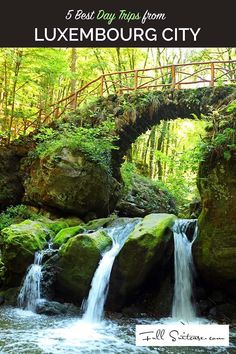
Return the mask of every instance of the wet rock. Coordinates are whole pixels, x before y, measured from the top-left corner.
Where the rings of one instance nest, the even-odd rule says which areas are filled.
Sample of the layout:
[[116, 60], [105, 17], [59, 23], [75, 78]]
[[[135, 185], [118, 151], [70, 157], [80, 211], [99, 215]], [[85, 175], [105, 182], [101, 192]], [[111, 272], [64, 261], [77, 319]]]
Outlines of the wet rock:
[[200, 300], [197, 304], [197, 309], [200, 316], [204, 316], [208, 315], [209, 311], [209, 310], [212, 306], [212, 302], [207, 299], [203, 300]]
[[208, 286], [226, 291], [232, 296], [236, 296], [236, 220], [235, 216], [236, 194], [236, 158], [233, 154], [229, 160], [212, 155], [203, 161], [200, 167], [198, 181], [198, 185], [202, 201], [203, 208], [199, 220], [199, 234], [193, 245], [193, 252], [195, 264], [198, 272]]
[[236, 304], [229, 303], [225, 303], [225, 304], [218, 305], [212, 308], [209, 312], [209, 318], [219, 321], [234, 322], [236, 321]]
[[57, 275], [56, 288], [56, 293], [67, 301], [73, 301], [76, 303], [81, 303], [83, 299], [87, 296], [92, 278], [101, 258], [101, 253], [106, 249], [111, 246], [111, 239], [103, 230], [98, 230], [98, 231], [91, 233], [77, 235], [71, 238], [63, 245], [59, 251], [59, 260], [56, 266], [57, 266], [59, 270]]
[[144, 304], [143, 305], [144, 307], [147, 312], [152, 314], [156, 317], [158, 318], [162, 318], [171, 316], [173, 299], [174, 291], [174, 283], [173, 274], [170, 273], [172, 272], [168, 272], [164, 278], [160, 280], [158, 285], [155, 290], [149, 293], [145, 298]]
[[104, 218], [94, 219], [88, 222], [84, 227], [87, 230], [96, 230], [103, 227], [108, 227], [106, 226], [118, 217], [115, 215], [113, 215], [106, 218]]
[[64, 303], [63, 304], [55, 301], [48, 301], [44, 299], [40, 300], [39, 300], [36, 306], [36, 313], [40, 314], [44, 314], [49, 316], [62, 315], [79, 315], [80, 311], [80, 309], [72, 304]]
[[132, 305], [128, 307], [124, 307], [122, 310], [122, 314], [128, 316], [139, 316], [142, 311], [139, 307], [135, 305]]
[[109, 300], [110, 306], [116, 310], [118, 310], [126, 303], [136, 296], [141, 290], [154, 268], [160, 274], [164, 264], [167, 264], [173, 252], [173, 243], [172, 232], [170, 229], [176, 218], [176, 216], [171, 214], [150, 214], [143, 219], [135, 228], [129, 237], [121, 251], [115, 260], [111, 276], [109, 295]]
[[29, 265], [33, 263], [34, 257], [34, 253], [38, 250], [42, 250], [45, 246], [47, 242], [48, 237], [50, 237], [50, 231], [43, 223], [36, 221], [26, 220], [18, 224], [12, 225], [7, 228], [3, 229], [0, 234], [0, 244], [2, 255], [1, 257], [3, 262], [6, 269], [5, 274], [5, 280], [4, 282], [6, 286], [14, 286], [19, 284], [25, 272]]
[[41, 287], [42, 297], [47, 299], [50, 300], [56, 299], [55, 284], [58, 272], [60, 272], [60, 270], [57, 265], [59, 258], [58, 252], [57, 252], [48, 259], [44, 261], [44, 266], [43, 264], [42, 272]]

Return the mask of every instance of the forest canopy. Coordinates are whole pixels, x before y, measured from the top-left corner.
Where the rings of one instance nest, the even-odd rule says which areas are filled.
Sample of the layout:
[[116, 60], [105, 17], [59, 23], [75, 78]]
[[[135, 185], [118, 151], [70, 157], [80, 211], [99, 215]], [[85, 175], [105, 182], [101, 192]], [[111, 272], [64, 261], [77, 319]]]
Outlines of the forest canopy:
[[30, 122], [36, 119], [40, 119], [40, 111], [46, 113], [50, 111], [52, 105], [78, 90], [86, 84], [103, 74], [116, 71], [123, 71], [153, 67], [158, 67], [170, 64], [175, 64], [189, 62], [195, 62], [213, 60], [227, 60], [236, 59], [235, 48], [188, 49], [146, 48], [67, 48], [0, 48], [0, 136], [13, 138], [30, 130]]

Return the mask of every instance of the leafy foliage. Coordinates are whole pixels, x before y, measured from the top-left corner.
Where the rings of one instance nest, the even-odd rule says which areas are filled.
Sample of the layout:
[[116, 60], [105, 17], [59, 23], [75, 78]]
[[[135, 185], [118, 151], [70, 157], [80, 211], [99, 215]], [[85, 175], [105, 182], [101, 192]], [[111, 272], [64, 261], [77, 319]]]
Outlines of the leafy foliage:
[[34, 153], [41, 158], [45, 158], [51, 155], [56, 151], [60, 151], [62, 148], [67, 147], [71, 149], [71, 151], [81, 151], [91, 160], [95, 161], [107, 168], [110, 168], [111, 151], [116, 148], [114, 145], [116, 138], [112, 133], [114, 130], [114, 122], [107, 120], [102, 123], [97, 127], [93, 128], [85, 127], [77, 127], [76, 125], [69, 123], [65, 123], [61, 125], [59, 130], [54, 130], [51, 128], [42, 128], [39, 134], [37, 134], [35, 138], [38, 143]]
[[6, 209], [6, 211], [2, 212], [0, 215], [0, 230], [1, 230], [11, 225], [11, 224], [20, 222], [20, 221], [28, 219], [35, 220], [39, 217], [39, 214], [34, 212], [28, 207], [25, 205], [21, 204], [16, 206], [12, 206]]
[[134, 175], [138, 173], [137, 170], [137, 169], [134, 163], [124, 162], [121, 167], [121, 171], [122, 179], [124, 183], [125, 192], [128, 192], [132, 186], [133, 179]]
[[[0, 48], [0, 83], [1, 89], [0, 116], [0, 131], [4, 132], [4, 136], [0, 135], [4, 141], [8, 137], [15, 138], [22, 134], [32, 131], [32, 123], [44, 125], [57, 119], [56, 114], [47, 115], [51, 112], [53, 103], [60, 101], [60, 109], [65, 108], [63, 99], [78, 90], [86, 84], [105, 73], [155, 67], [187, 62], [215, 60], [227, 60], [236, 58], [235, 48], [187, 49], [181, 48], [175, 49], [167, 48], [67, 48]], [[230, 64], [226, 64], [230, 77], [233, 78], [234, 73]], [[170, 78], [166, 77], [164, 81], [170, 84]], [[196, 104], [199, 103], [196, 97], [192, 97]], [[127, 86], [133, 78], [129, 79], [127, 75]], [[110, 87], [116, 85], [112, 81]], [[44, 112], [40, 117], [40, 111]]]
[[213, 153], [215, 157], [222, 157], [228, 161], [233, 155], [236, 156], [236, 131], [235, 108], [235, 102], [234, 102], [228, 106], [225, 111], [231, 114], [223, 115], [218, 112], [214, 112], [210, 118], [209, 116], [210, 123], [207, 127], [208, 134], [202, 143], [200, 147], [200, 152], [203, 158], [206, 158], [213, 155]]
[[205, 134], [204, 129], [205, 124], [203, 120], [198, 120], [196, 116], [195, 119], [178, 119], [174, 121], [167, 122], [163, 122], [158, 126], [153, 127], [151, 130], [139, 137], [132, 147], [132, 160], [139, 172], [150, 178], [160, 187], [168, 190], [175, 199], [179, 210], [179, 214], [188, 218], [188, 206], [192, 199], [199, 198], [196, 181], [199, 163], [204, 158], [202, 153], [201, 146]]

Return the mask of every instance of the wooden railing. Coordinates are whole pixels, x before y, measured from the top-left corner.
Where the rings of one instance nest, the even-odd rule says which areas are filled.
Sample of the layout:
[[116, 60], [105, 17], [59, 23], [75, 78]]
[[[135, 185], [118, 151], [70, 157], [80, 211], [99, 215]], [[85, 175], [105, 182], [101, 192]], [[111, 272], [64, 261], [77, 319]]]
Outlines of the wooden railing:
[[83, 104], [94, 98], [111, 94], [120, 94], [125, 92], [141, 90], [172, 89], [195, 88], [205, 86], [213, 86], [219, 84], [227, 84], [236, 82], [236, 60], [229, 60], [227, 61], [218, 61], [198, 62], [182, 64], [169, 65], [153, 68], [132, 70], [120, 72], [114, 72], [105, 74], [86, 84], [76, 92], [51, 105], [49, 112], [45, 113], [41, 108], [35, 115], [35, 119], [29, 121], [25, 121], [22, 130], [24, 132], [35, 129], [44, 124], [59, 118], [66, 113], [74, 111]]

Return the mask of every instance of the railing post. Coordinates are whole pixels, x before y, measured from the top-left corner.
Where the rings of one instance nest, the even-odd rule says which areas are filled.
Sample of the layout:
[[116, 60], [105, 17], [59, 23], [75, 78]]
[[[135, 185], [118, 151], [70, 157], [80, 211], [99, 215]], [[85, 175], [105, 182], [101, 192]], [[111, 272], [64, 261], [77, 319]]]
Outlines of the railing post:
[[214, 71], [215, 67], [214, 69], [214, 63], [211, 63], [211, 77], [210, 86], [214, 87], [212, 86], [214, 86], [215, 78], [215, 69]]
[[137, 90], [138, 86], [138, 70], [135, 70], [134, 79], [134, 90]]
[[101, 75], [101, 79], [100, 92], [100, 96], [103, 96], [104, 88], [104, 75]]
[[172, 82], [171, 87], [174, 88], [175, 88], [176, 80], [176, 70], [175, 65], [172, 65], [171, 70], [171, 74]]

